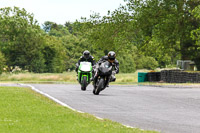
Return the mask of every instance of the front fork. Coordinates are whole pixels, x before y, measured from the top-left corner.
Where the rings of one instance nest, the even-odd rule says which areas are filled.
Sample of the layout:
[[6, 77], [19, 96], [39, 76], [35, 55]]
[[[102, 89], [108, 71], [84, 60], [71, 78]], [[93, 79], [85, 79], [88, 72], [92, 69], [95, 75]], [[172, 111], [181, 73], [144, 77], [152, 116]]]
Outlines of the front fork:
[[80, 84], [81, 82], [83, 79], [82, 80], [83, 76], [87, 76], [87, 81], [89, 84], [90, 80], [91, 76], [92, 78], [92, 72], [88, 73], [90, 74], [82, 73], [80, 72], [82, 71], [78, 71], [78, 80]]
[[[104, 86], [102, 90], [106, 88], [108, 86], [111, 76], [112, 75], [105, 77], [104, 76], [105, 81]], [[97, 82], [99, 77], [97, 77], [99, 76], [95, 74], [94, 77], [93, 85], [95, 89], [97, 86]], [[101, 77], [100, 76], [100, 78], [101, 78]], [[99, 78], [99, 80], [100, 80], [100, 79]]]
[[81, 72], [82, 71], [78, 70], [78, 80], [80, 84], [81, 82]]
[[107, 76], [105, 81], [105, 85], [103, 89], [105, 89], [109, 84], [111, 78], [111, 74], [110, 76]]
[[93, 84], [94, 88], [96, 88], [96, 84], [98, 77], [98, 70], [96, 70], [93, 76], [94, 76]]

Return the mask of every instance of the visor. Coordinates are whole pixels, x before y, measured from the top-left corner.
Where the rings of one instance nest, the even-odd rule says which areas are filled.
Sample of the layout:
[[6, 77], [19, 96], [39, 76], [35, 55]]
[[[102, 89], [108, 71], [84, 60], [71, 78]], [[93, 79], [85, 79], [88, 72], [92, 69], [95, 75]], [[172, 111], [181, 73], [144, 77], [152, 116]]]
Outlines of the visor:
[[89, 58], [89, 54], [85, 54], [84, 56], [87, 60]]

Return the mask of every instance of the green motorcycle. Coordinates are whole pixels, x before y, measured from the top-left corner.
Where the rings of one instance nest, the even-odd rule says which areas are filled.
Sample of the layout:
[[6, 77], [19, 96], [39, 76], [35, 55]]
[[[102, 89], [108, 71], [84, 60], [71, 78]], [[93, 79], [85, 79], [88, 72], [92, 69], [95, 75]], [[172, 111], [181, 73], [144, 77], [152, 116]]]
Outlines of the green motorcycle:
[[87, 86], [90, 84], [92, 76], [92, 66], [91, 62], [80, 62], [80, 64], [78, 70], [78, 81], [81, 85], [81, 90], [85, 91]]

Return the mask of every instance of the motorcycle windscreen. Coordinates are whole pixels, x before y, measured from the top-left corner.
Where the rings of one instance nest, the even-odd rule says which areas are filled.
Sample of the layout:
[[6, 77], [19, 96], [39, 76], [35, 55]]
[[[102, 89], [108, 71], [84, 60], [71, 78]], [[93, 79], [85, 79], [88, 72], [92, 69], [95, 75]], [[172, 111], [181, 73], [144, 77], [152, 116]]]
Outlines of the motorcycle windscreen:
[[80, 62], [80, 70], [83, 71], [87, 72], [91, 71], [92, 65], [91, 67], [91, 62]]
[[112, 67], [109, 62], [105, 62], [101, 64], [99, 68], [101, 74], [104, 75], [110, 75], [112, 72]]

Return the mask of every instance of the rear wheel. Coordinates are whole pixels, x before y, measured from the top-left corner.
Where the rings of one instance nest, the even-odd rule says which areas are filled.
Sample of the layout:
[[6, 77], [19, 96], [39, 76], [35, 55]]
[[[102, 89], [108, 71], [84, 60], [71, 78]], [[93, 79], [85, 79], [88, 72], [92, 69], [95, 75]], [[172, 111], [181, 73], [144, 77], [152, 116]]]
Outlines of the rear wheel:
[[98, 83], [97, 87], [93, 90], [94, 95], [99, 95], [100, 92], [104, 86], [104, 79], [102, 77]]
[[82, 81], [81, 90], [85, 91], [87, 86], [87, 78], [88, 77], [84, 76]]

